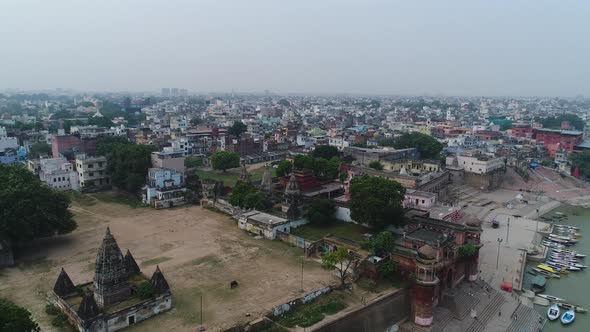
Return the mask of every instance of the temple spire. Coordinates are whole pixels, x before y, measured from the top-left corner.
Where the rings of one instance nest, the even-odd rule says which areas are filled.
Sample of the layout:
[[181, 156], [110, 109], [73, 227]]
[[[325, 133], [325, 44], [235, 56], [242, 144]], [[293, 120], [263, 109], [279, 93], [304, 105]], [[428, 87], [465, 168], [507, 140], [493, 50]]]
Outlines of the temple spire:
[[152, 276], [150, 281], [156, 294], [161, 294], [167, 292], [169, 292], [169, 287], [168, 283], [160, 269], [158, 264], [155, 271]]
[[125, 263], [127, 272], [129, 276], [133, 275], [138, 274], [140, 273], [140, 269], [129, 249], [127, 249], [127, 251], [125, 255]]
[[76, 291], [75, 287], [72, 281], [66, 272], [64, 268], [62, 268], [57, 280], [53, 288], [54, 292], [61, 297], [62, 297], [69, 294], [75, 293]]
[[94, 298], [92, 293], [85, 294], [77, 312], [78, 316], [84, 320], [86, 320], [97, 316], [100, 312], [97, 304]]
[[128, 281], [128, 275], [126, 269], [125, 259], [120, 249], [111, 233], [108, 226], [96, 259], [96, 267], [94, 281], [94, 292], [96, 301], [99, 307], [103, 307], [122, 300], [129, 296], [131, 291]]

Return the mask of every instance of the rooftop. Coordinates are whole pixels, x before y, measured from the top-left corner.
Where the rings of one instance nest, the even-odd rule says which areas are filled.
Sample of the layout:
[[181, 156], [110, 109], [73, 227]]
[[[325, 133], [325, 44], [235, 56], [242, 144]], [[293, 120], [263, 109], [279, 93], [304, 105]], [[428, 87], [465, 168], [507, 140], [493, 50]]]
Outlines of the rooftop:
[[288, 222], [288, 220], [277, 216], [262, 212], [255, 210], [242, 214], [242, 216], [247, 218], [249, 221], [253, 221], [270, 226], [280, 225]]

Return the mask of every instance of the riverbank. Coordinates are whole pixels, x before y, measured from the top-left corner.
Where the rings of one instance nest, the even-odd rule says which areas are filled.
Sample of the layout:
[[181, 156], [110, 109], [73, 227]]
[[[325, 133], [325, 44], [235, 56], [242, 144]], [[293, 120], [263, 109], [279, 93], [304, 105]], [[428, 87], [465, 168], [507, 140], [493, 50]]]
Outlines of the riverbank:
[[[566, 299], [568, 303], [575, 303], [590, 310], [590, 289], [588, 285], [589, 276], [588, 271], [572, 272], [567, 276], [557, 279], [548, 279], [547, 281], [545, 293]], [[590, 209], [579, 206], [563, 205], [542, 216], [548, 219], [561, 213], [566, 217], [560, 218], [559, 223], [580, 227], [580, 232], [585, 235], [572, 249], [584, 254], [590, 254], [590, 240], [586, 237], [590, 236], [590, 226], [587, 221], [590, 220]], [[590, 331], [590, 314], [578, 314], [574, 323], [570, 326], [565, 326], [558, 322], [548, 322], [545, 326], [544, 331], [550, 332], [566, 330], [571, 331]], [[535, 309], [544, 316], [546, 316], [547, 307], [535, 305]], [[530, 286], [531, 275], [526, 274], [524, 283], [526, 288]], [[528, 270], [536, 264], [531, 263], [526, 265]]]

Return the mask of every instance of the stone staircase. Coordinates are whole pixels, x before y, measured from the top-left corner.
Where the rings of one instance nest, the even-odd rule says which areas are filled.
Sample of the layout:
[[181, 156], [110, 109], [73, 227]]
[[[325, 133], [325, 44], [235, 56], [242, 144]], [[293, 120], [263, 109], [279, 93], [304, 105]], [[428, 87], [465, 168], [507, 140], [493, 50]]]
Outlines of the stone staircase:
[[493, 293], [494, 293], [493, 297], [489, 303], [484, 307], [482, 312], [478, 314], [477, 319], [472, 322], [465, 332], [480, 332], [484, 331], [485, 327], [494, 316], [498, 314], [505, 300], [503, 295], [494, 290]]
[[506, 332], [536, 332], [541, 331], [543, 327], [547, 320], [539, 314], [535, 309], [522, 304], [517, 307], [512, 316], [516, 317], [509, 326]]

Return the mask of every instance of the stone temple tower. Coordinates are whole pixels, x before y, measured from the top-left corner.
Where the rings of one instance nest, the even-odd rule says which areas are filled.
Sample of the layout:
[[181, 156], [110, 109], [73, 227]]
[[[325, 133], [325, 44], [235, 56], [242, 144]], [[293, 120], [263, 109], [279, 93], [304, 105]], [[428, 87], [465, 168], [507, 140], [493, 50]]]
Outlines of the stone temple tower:
[[96, 266], [94, 280], [94, 297], [98, 306], [101, 308], [128, 298], [131, 294], [131, 289], [128, 280], [128, 276], [125, 259], [115, 239], [111, 234], [110, 229], [107, 227], [106, 233], [96, 259]]
[[300, 215], [300, 196], [301, 194], [298, 183], [295, 176], [292, 174], [287, 185], [285, 189], [284, 196], [284, 201], [282, 209], [289, 219], [297, 219]]

